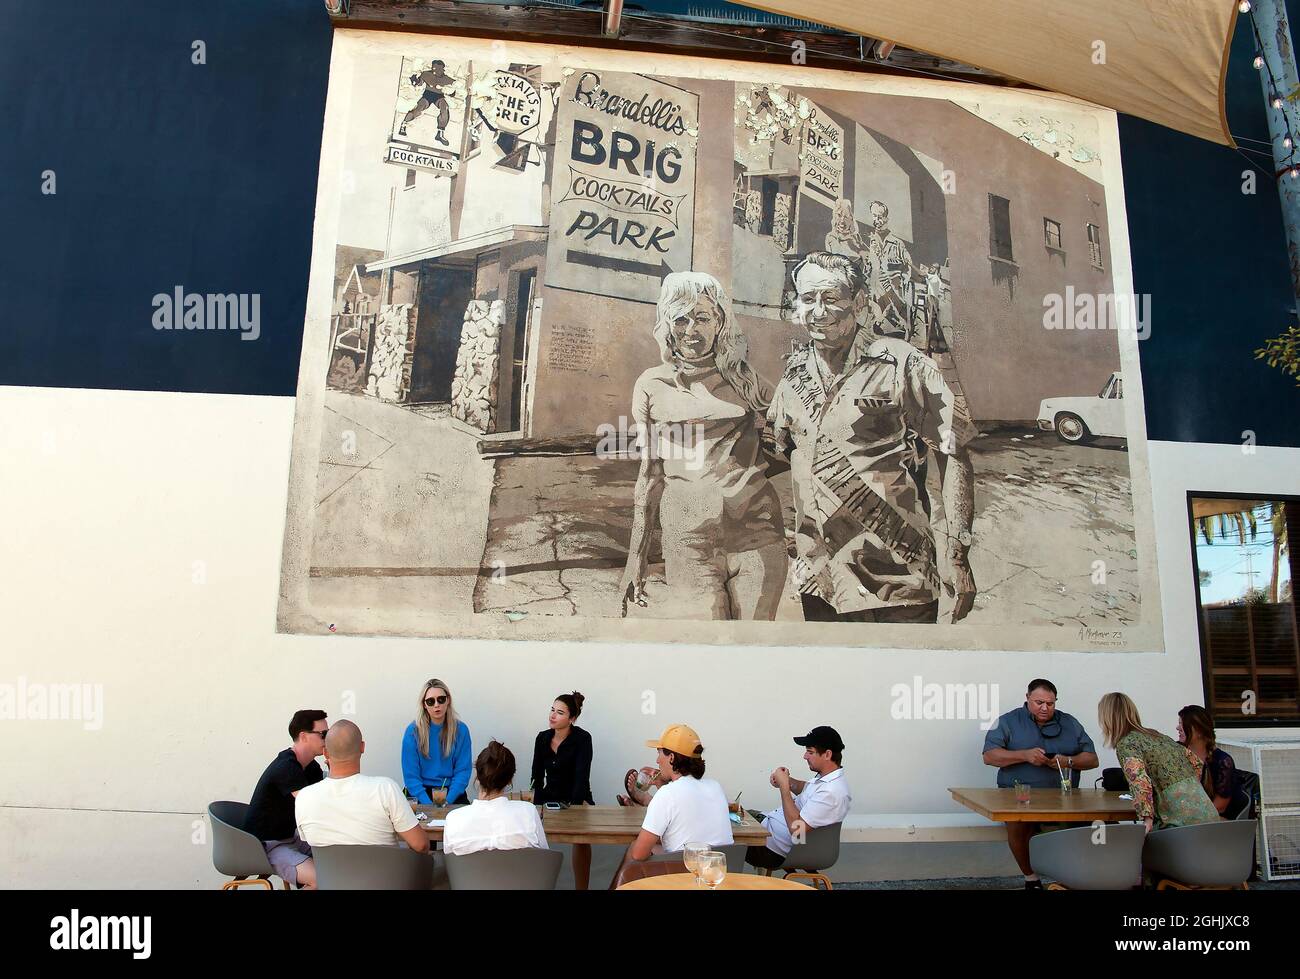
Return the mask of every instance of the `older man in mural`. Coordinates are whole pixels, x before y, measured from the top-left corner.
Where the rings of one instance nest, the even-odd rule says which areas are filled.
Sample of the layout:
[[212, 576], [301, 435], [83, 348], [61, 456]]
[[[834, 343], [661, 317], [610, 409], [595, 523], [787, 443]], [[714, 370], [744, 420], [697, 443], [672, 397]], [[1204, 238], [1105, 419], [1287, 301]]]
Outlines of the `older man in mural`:
[[[794, 268], [795, 318], [808, 332], [811, 342], [792, 354], [767, 414], [777, 448], [790, 452], [796, 496], [797, 559], [794, 574], [806, 621], [937, 623], [941, 587], [956, 597], [950, 621], [963, 619], [973, 606], [976, 588], [968, 560], [973, 504], [973, 469], [965, 446], [977, 434], [961, 401], [953, 394], [936, 363], [902, 339], [877, 336], [857, 322], [870, 297], [860, 266], [845, 256], [815, 251]], [[938, 538], [950, 569], [950, 580], [941, 583], [931, 505], [926, 486], [927, 461], [932, 451], [938, 459], [945, 521]]]
[[869, 311], [878, 334], [902, 339], [915, 343], [911, 301], [915, 280], [919, 278], [907, 245], [889, 229], [889, 208], [879, 200], [870, 203], [872, 227], [867, 235], [862, 256], [870, 296]]

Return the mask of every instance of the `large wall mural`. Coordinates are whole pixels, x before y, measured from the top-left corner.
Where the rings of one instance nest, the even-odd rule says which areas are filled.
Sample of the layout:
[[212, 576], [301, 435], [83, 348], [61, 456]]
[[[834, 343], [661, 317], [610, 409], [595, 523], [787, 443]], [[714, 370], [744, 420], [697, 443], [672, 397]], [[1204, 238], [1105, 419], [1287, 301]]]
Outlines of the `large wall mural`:
[[495, 638], [536, 638], [977, 649], [1154, 650], [1162, 644], [1137, 357], [1146, 312], [1131, 296], [1114, 115], [1078, 103], [983, 87], [472, 40], [336, 32], [291, 469], [279, 617], [281, 631]]

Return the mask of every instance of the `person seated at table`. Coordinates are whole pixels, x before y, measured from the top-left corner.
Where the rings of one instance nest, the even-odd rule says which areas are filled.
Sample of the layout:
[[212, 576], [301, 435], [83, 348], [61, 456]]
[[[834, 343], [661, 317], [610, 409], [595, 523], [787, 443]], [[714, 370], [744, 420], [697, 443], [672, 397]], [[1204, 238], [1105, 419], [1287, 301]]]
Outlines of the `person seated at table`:
[[[595, 805], [589, 780], [593, 756], [591, 735], [575, 723], [581, 713], [585, 699], [579, 691], [557, 696], [551, 706], [547, 727], [536, 736], [531, 767], [532, 802], [539, 805], [555, 802], [577, 805]], [[572, 861], [576, 890], [586, 890], [589, 883], [591, 848], [589, 844], [573, 844]]]
[[469, 729], [465, 723], [457, 718], [448, 686], [438, 679], [430, 679], [425, 683], [419, 698], [416, 719], [405, 729], [401, 751], [401, 765], [406, 793], [419, 803], [438, 805], [467, 803], [466, 791], [471, 777], [472, 744]]
[[1215, 729], [1212, 717], [1203, 706], [1189, 705], [1179, 711], [1177, 727], [1178, 740], [1202, 761], [1201, 784], [1222, 817], [1231, 820], [1237, 818], [1250, 804], [1250, 797], [1240, 780], [1231, 755], [1217, 747]]
[[516, 761], [512, 751], [494, 739], [479, 754], [474, 764], [480, 793], [468, 806], [447, 812], [442, 848], [446, 854], [459, 855], [486, 850], [508, 850], [528, 848], [549, 849], [540, 814], [533, 803], [509, 799], [507, 792], [516, 772]]
[[1152, 830], [1218, 821], [1221, 816], [1200, 783], [1202, 761], [1189, 748], [1158, 732], [1144, 727], [1134, 702], [1122, 692], [1112, 692], [1103, 696], [1098, 705], [1098, 717], [1105, 744], [1114, 748], [1129, 785], [1138, 819], [1144, 823], [1148, 832]]
[[781, 867], [792, 848], [796, 837], [803, 838], [806, 830], [842, 822], [850, 810], [851, 794], [842, 764], [843, 743], [837, 732], [829, 726], [817, 726], [802, 737], [793, 737], [794, 744], [804, 747], [803, 759], [815, 777], [806, 781], [792, 778], [788, 769], [780, 767], [773, 771], [769, 783], [780, 791], [780, 807], [766, 812], [749, 812], [770, 832], [765, 844], [747, 847], [746, 862], [758, 868], [773, 870]]
[[[1033, 787], [1058, 788], [1064, 774], [1076, 788], [1082, 771], [1096, 768], [1099, 763], [1092, 740], [1075, 717], [1056, 709], [1057, 689], [1049, 680], [1038, 678], [1029, 682], [1024, 705], [1002, 715], [986, 735], [983, 748], [983, 763], [998, 768], [997, 786], [1008, 789], [1018, 782]], [[1042, 885], [1029, 860], [1029, 839], [1044, 827], [1037, 822], [1006, 822], [1008, 845], [1023, 875], [1026, 890], [1042, 889]]]
[[320, 781], [325, 776], [315, 759], [322, 754], [327, 728], [327, 714], [322, 710], [304, 709], [294, 712], [288, 727], [292, 744], [277, 755], [258, 780], [251, 799], [243, 828], [261, 841], [276, 875], [289, 884], [304, 889], [314, 889], [316, 881], [310, 846], [297, 832], [295, 822], [295, 798], [301, 790]]
[[[702, 843], [716, 848], [734, 843], [727, 797], [716, 780], [705, 778], [704, 749], [696, 732], [685, 724], [669, 726], [660, 738], [646, 742], [647, 747], [656, 748], [656, 761], [663, 786], [650, 798], [641, 828], [636, 839], [629, 847], [623, 862], [648, 860], [654, 854], [679, 852], [689, 843]], [[616, 882], [623, 864], [613, 877]]]
[[361, 774], [361, 758], [366, 747], [359, 727], [351, 721], [339, 720], [329, 728], [324, 747], [330, 774], [327, 778], [301, 791], [296, 800], [296, 818], [299, 834], [313, 847], [340, 845], [397, 846], [403, 842], [414, 851], [424, 853], [430, 849], [428, 837], [397, 783], [389, 777]]

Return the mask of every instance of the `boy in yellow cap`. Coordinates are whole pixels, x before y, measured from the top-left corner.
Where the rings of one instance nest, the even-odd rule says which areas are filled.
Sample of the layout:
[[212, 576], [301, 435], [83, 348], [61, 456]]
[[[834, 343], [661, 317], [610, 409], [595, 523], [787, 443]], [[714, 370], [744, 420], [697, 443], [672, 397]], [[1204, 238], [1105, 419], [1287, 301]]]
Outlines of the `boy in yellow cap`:
[[649, 800], [644, 821], [637, 838], [630, 846], [623, 862], [648, 860], [653, 854], [679, 852], [689, 843], [700, 843], [715, 847], [729, 846], [734, 843], [727, 799], [719, 783], [704, 776], [703, 746], [697, 733], [686, 724], [668, 726], [660, 737], [646, 742], [647, 746], [655, 749], [661, 787]]

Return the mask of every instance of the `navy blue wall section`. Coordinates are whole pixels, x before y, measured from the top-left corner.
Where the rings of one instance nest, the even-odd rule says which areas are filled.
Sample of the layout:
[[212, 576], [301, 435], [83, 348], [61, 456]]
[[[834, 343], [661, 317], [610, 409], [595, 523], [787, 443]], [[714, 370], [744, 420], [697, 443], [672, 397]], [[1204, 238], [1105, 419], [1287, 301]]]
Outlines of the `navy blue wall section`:
[[[0, 0], [0, 301], [0, 384], [292, 395], [296, 390], [332, 29], [320, 0], [134, 0], [120, 4], [65, 0], [53, 4]], [[180, 285], [190, 292], [260, 294], [261, 337], [250, 342], [233, 333], [154, 331], [151, 299]], [[57, 194], [41, 194], [41, 173], [55, 171]], [[195, 39], [206, 44], [206, 65], [190, 61]]]
[[[46, 4], [0, 0], [0, 222], [0, 384], [292, 395], [296, 389], [331, 31], [320, 0], [137, 0], [117, 6], [83, 0]], [[1158, 439], [1235, 442], [1250, 428], [1262, 444], [1300, 445], [1293, 382], [1254, 360], [1252, 351], [1294, 318], [1276, 188], [1261, 173], [1256, 196], [1241, 194], [1243, 160], [1238, 154], [1125, 116], [1120, 124], [1136, 289], [1152, 295], [1152, 336], [1141, 345], [1149, 435]], [[155, 331], [151, 298], [178, 286], [194, 292], [260, 294], [262, 328], [257, 342], [242, 341], [237, 332]], [[1229, 82], [1229, 117], [1235, 132], [1267, 139], [1249, 33], [1238, 30]], [[57, 195], [41, 194], [41, 173], [56, 173]], [[194, 40], [206, 43], [206, 65], [190, 62]]]
[[[1265, 172], [1256, 172], [1256, 195], [1242, 194], [1243, 172], [1252, 167], [1239, 153], [1127, 116], [1119, 119], [1135, 290], [1152, 296], [1151, 336], [1140, 344], [1149, 438], [1168, 440], [1241, 443], [1243, 431], [1254, 431], [1260, 444], [1300, 446], [1300, 392], [1292, 379], [1254, 359], [1254, 351], [1295, 321], [1295, 300], [1288, 270], [1286, 243], [1271, 158], [1252, 156]], [[1234, 39], [1227, 86], [1229, 128], [1239, 136], [1269, 140], [1262, 91], [1252, 60], [1255, 54], [1249, 18], [1242, 16]], [[1240, 146], [1268, 150], [1265, 146], [1241, 140]], [[1287, 4], [1294, 22], [1300, 3]]]

